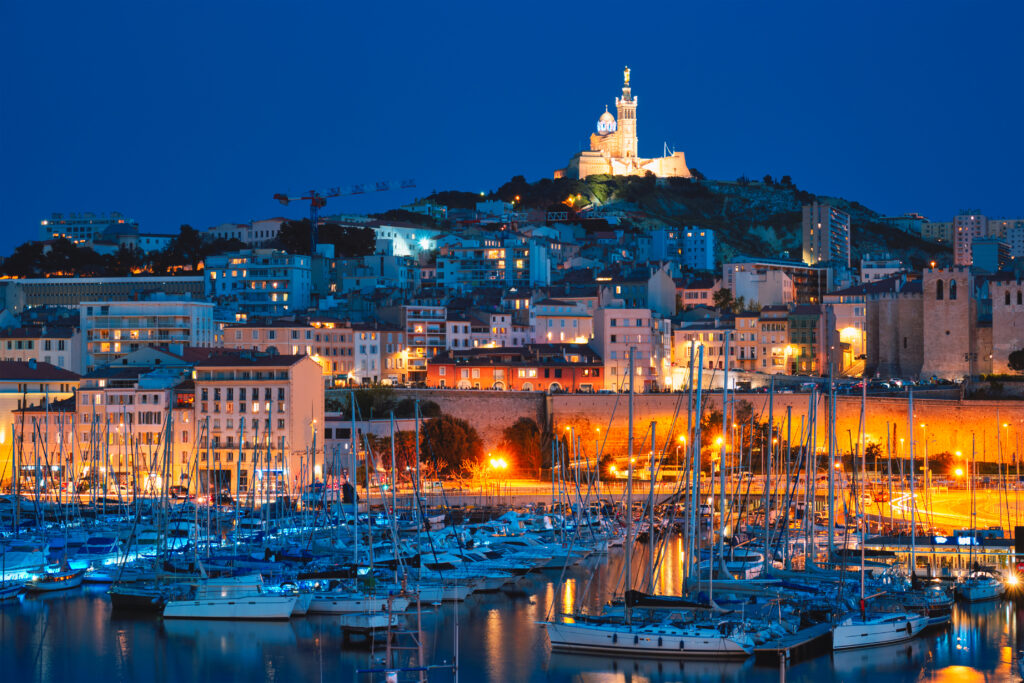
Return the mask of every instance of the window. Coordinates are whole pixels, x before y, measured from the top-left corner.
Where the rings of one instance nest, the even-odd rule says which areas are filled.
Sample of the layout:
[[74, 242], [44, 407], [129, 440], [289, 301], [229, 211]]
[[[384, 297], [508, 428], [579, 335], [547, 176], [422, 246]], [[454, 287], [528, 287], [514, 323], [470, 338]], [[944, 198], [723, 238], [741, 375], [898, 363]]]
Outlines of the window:
[[954, 301], [957, 297], [957, 285], [955, 279], [951, 279], [949, 285], [949, 299]]
[[936, 300], [943, 300], [944, 297], [943, 292], [943, 286], [944, 284], [942, 280], [938, 280], [936, 283]]
[[[1006, 290], [1005, 295], [1005, 302], [1004, 300], [1005, 305], [1010, 305], [1011, 301], [1010, 292]], [[1020, 297], [1020, 292], [1018, 292], [1018, 300]]]

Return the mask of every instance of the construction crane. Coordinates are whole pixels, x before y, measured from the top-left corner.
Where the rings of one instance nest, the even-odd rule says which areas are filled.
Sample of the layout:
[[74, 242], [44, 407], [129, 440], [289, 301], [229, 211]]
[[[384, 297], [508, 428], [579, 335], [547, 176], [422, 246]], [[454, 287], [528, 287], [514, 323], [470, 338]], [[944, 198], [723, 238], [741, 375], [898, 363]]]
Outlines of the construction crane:
[[311, 190], [301, 196], [293, 197], [279, 193], [272, 196], [284, 206], [294, 201], [310, 201], [311, 240], [311, 254], [315, 254], [317, 242], [319, 222], [319, 210], [326, 206], [327, 199], [336, 197], [366, 194], [370, 192], [383, 192], [395, 189], [407, 189], [416, 187], [415, 180], [408, 179], [396, 182], [390, 181], [378, 181], [371, 187], [367, 184], [360, 184], [344, 187], [336, 187], [323, 191]]

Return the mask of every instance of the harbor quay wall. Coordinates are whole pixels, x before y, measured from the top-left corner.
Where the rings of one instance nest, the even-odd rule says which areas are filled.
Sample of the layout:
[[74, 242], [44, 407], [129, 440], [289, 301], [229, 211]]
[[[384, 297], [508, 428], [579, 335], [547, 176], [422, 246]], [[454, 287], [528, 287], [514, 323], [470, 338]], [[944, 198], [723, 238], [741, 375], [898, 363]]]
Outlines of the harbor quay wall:
[[[478, 431], [487, 449], [498, 448], [503, 430], [521, 417], [528, 417], [560, 434], [570, 427], [579, 438], [586, 455], [595, 453], [599, 438], [602, 452], [623, 456], [627, 450], [628, 394], [564, 394], [548, 395], [538, 392], [492, 391], [441, 389], [400, 390], [398, 394], [436, 402], [444, 413], [465, 419]], [[973, 438], [976, 459], [980, 462], [1013, 462], [1018, 453], [1024, 455], [1024, 400], [962, 400], [946, 398], [921, 398], [915, 395], [913, 422], [915, 455], [922, 457], [926, 445], [929, 455], [960, 451], [965, 459], [970, 459]], [[634, 399], [634, 436], [638, 450], [654, 421], [659, 451], [668, 437], [674, 440], [686, 430], [686, 394], [637, 394]], [[866, 440], [880, 444], [885, 454], [887, 430], [893, 456], [909, 454], [908, 396], [904, 395], [869, 396], [865, 406]], [[810, 406], [810, 393], [777, 393], [773, 399], [773, 414], [778, 430], [785, 434], [787, 411], [791, 417], [794, 444], [800, 439], [801, 425], [807, 426]], [[861, 396], [849, 395], [836, 397], [836, 426], [839, 451], [847, 452], [851, 441], [857, 442], [860, 426]], [[819, 395], [816, 407], [817, 425], [814, 436], [818, 449], [827, 449], [828, 397]], [[758, 421], [768, 421], [768, 393], [736, 393], [729, 398], [750, 403]], [[721, 410], [721, 392], [704, 394], [704, 410]], [[673, 416], [679, 411], [673, 427]]]
[[[1024, 401], [963, 401], [952, 399], [914, 398], [914, 419], [909, 420], [907, 395], [894, 396], [869, 396], [865, 405], [866, 442], [880, 444], [885, 454], [887, 431], [893, 455], [908, 455], [910, 446], [909, 423], [913, 423], [915, 456], [922, 457], [926, 446], [930, 455], [960, 452], [969, 461], [973, 443], [978, 462], [1013, 462], [1018, 452], [1024, 454]], [[594, 453], [594, 437], [607, 433], [602, 452], [620, 454], [625, 452], [628, 429], [628, 397], [624, 395], [558, 395], [547, 397], [547, 410], [553, 428], [557, 433], [570, 426], [580, 436], [587, 452]], [[674, 439], [686, 432], [686, 397], [680, 394], [646, 394], [634, 398], [634, 439], [644, 440], [653, 421], [659, 450], [663, 448], [667, 436]], [[801, 429], [809, 423], [810, 395], [795, 393], [774, 395], [772, 410], [776, 428], [785, 434], [787, 413], [791, 419], [794, 444], [798, 442]], [[856, 444], [860, 430], [861, 400], [859, 396], [838, 396], [836, 400], [836, 428], [838, 447], [841, 452], [849, 452], [851, 440]], [[813, 436], [818, 449], [827, 449], [828, 398], [820, 396], [815, 407], [817, 425]], [[757, 420], [764, 422], [768, 420], [768, 395], [739, 393], [729, 397], [750, 403]], [[721, 410], [722, 396], [718, 392], [704, 396], [704, 410]], [[673, 417], [678, 409], [676, 422], [673, 427]]]
[[437, 389], [396, 390], [398, 396], [407, 396], [418, 399], [422, 402], [431, 401], [436, 402], [442, 412], [466, 420], [475, 428], [488, 449], [496, 448], [502, 439], [502, 431], [522, 417], [530, 418], [542, 426], [546, 423], [544, 394], [539, 392]]

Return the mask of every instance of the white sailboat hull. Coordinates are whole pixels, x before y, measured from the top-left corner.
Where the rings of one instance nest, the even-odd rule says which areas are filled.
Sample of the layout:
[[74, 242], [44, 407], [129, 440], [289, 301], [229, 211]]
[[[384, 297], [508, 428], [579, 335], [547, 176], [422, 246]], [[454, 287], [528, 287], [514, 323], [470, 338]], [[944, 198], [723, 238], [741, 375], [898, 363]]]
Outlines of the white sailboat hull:
[[[373, 597], [326, 593], [315, 595], [309, 607], [308, 613], [319, 614], [339, 614], [377, 612], [388, 611], [388, 597]], [[391, 599], [392, 611], [399, 612], [404, 611], [409, 605], [409, 599], [402, 597], [395, 597]]]
[[977, 602], [995, 599], [1001, 597], [1004, 591], [1003, 585], [996, 581], [990, 581], [986, 580], [978, 581], [973, 581], [969, 580], [957, 587], [957, 596], [962, 599], [968, 602]]
[[620, 625], [609, 625], [554, 623], [544, 623], [553, 650], [577, 652], [596, 652], [670, 658], [745, 659], [753, 652], [752, 645], [727, 636], [723, 636], [710, 629], [700, 629], [689, 635], [676, 629], [636, 628]]

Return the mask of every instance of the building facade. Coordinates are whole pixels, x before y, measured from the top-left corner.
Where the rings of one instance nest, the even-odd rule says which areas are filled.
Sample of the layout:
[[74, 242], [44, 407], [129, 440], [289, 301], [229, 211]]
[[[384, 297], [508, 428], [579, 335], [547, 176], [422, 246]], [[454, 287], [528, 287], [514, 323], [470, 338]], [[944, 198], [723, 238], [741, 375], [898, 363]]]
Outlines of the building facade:
[[79, 304], [83, 347], [82, 358], [86, 371], [114, 362], [130, 353], [147, 347], [167, 350], [180, 355], [186, 347], [210, 347], [218, 345], [221, 341], [213, 319], [214, 305], [203, 301], [165, 299], [160, 297], [138, 301], [89, 301]]
[[271, 249], [253, 249], [233, 253], [210, 256], [206, 263], [206, 293], [209, 299], [234, 309], [238, 320], [245, 320], [251, 317], [276, 317], [307, 310], [312, 304], [312, 274], [311, 257], [304, 255], [294, 255]]
[[816, 202], [809, 205], [804, 205], [802, 211], [803, 261], [810, 266], [825, 263], [840, 265], [849, 268], [851, 260], [851, 220], [849, 214], [830, 205]]

